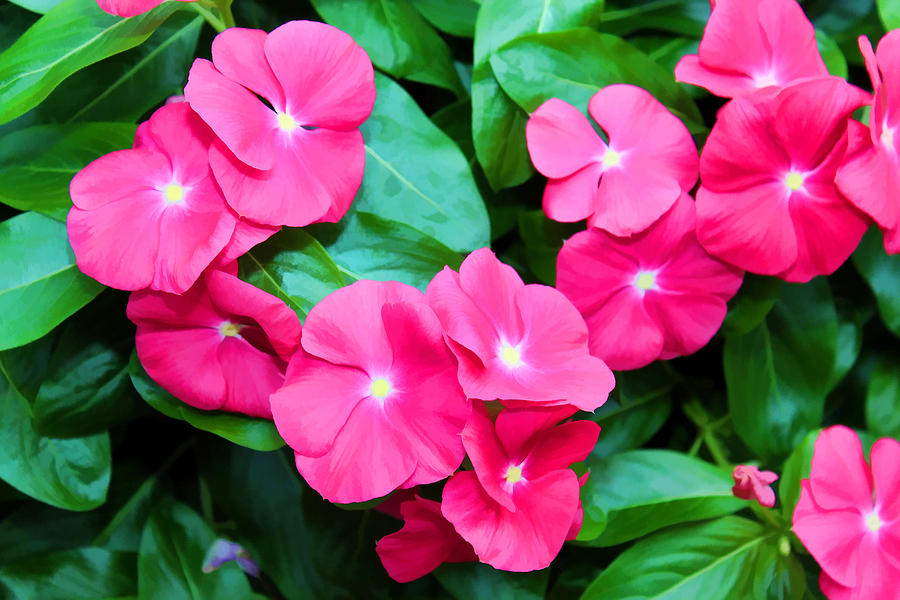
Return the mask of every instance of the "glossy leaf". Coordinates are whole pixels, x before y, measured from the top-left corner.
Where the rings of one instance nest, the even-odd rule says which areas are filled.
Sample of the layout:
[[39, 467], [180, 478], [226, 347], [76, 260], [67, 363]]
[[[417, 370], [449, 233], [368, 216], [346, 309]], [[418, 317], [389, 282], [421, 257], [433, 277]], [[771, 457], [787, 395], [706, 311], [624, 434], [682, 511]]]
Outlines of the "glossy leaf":
[[880, 18], [886, 30], [890, 31], [900, 27], [900, 1], [896, 0], [877, 0], [877, 7]]
[[887, 255], [884, 248], [880, 232], [873, 227], [864, 237], [858, 248], [852, 256], [854, 264], [871, 289], [877, 302], [878, 308], [882, 321], [895, 335], [900, 336], [900, 255]]
[[11, 0], [13, 4], [16, 4], [33, 12], [44, 14], [57, 5], [60, 4], [61, 0]]
[[584, 523], [577, 539], [593, 546], [610, 546], [641, 537], [649, 533], [674, 524], [729, 514], [746, 506], [746, 502], [734, 497], [731, 490], [733, 482], [729, 473], [702, 460], [671, 450], [633, 450], [599, 459], [592, 456], [585, 462], [591, 473], [583, 489]]
[[167, 499], [153, 510], [143, 532], [138, 560], [138, 600], [155, 600], [161, 598], [189, 598], [193, 600], [217, 600], [223, 598], [238, 600], [251, 599], [253, 595], [246, 577], [237, 564], [232, 562], [224, 564], [211, 573], [203, 573], [202, 568], [205, 554], [216, 538], [211, 528], [188, 506]]
[[42, 101], [58, 85], [71, 74], [91, 64], [140, 44], [171, 14], [184, 6], [179, 3], [167, 2], [147, 13], [126, 20], [103, 12], [94, 0], [65, 0], [45, 15], [9, 48], [0, 55], [0, 123], [6, 122], [24, 113]]
[[440, 30], [453, 35], [472, 38], [475, 32], [475, 25], [479, 7], [478, 3], [472, 0], [412, 0], [413, 5], [433, 26]]
[[736, 335], [745, 334], [760, 324], [774, 305], [783, 281], [775, 277], [757, 275], [745, 272], [744, 279], [738, 292], [728, 303], [728, 310], [721, 330], [724, 335]]
[[142, 367], [136, 353], [132, 353], [129, 365], [129, 373], [135, 389], [150, 406], [169, 417], [185, 421], [198, 429], [215, 434], [237, 444], [259, 451], [270, 451], [282, 447], [284, 443], [277, 431], [273, 422], [240, 414], [221, 411], [202, 411], [180, 401], [153, 381]]
[[791, 453], [783, 465], [777, 485], [777, 495], [778, 501], [781, 505], [782, 515], [786, 522], [791, 523], [794, 509], [799, 499], [801, 490], [800, 481], [809, 477], [814, 446], [820, 430], [817, 429], [808, 433]]
[[764, 322], [746, 334], [730, 336], [726, 339], [724, 350], [724, 365], [729, 408], [736, 431], [743, 441], [759, 456], [769, 460], [783, 457], [797, 445], [806, 433], [821, 424], [825, 397], [833, 385], [839, 339], [838, 318], [827, 282], [819, 277], [806, 284], [784, 284], [772, 310]]
[[900, 438], [900, 375], [900, 362], [896, 355], [883, 355], [878, 358], [870, 379], [866, 397], [865, 412], [867, 428], [874, 435], [881, 437], [887, 437]]
[[8, 589], [15, 598], [39, 598], [43, 600], [95, 600], [99, 598], [115, 598], [135, 595], [137, 591], [136, 554], [127, 552], [117, 552], [102, 548], [88, 547], [37, 556], [0, 567], [0, 583]]
[[682, 0], [675, 2], [660, 2], [656, 0], [607, 0], [606, 9], [600, 17], [597, 28], [601, 31], [623, 36], [639, 30], [667, 31], [700, 39], [710, 14], [710, 2], [706, 0]]
[[815, 34], [818, 47], [827, 68], [830, 74], [836, 76], [844, 78], [848, 78], [848, 71], [847, 62], [840, 48], [834, 40], [827, 35], [824, 31], [816, 30]]
[[384, 75], [376, 74], [377, 97], [373, 113], [361, 128], [366, 144], [366, 167], [362, 185], [353, 205], [357, 211], [371, 213], [383, 218], [405, 223], [429, 235], [453, 250], [465, 252], [489, 245], [489, 225], [486, 209], [467, 162], [459, 147], [423, 114], [411, 97], [397, 84]]
[[0, 350], [21, 346], [41, 337], [91, 300], [104, 289], [102, 285], [80, 272], [75, 263], [75, 258], [68, 241], [65, 225], [40, 214], [29, 212], [14, 217], [0, 223], [0, 254], [3, 258], [0, 268]]
[[534, 572], [520, 573], [497, 570], [486, 564], [471, 562], [469, 563], [454, 563], [444, 564], [434, 571], [434, 575], [444, 588], [457, 600], [469, 600], [475, 598], [489, 598], [493, 600], [543, 600], [547, 588], [550, 574], [549, 569]]
[[33, 210], [64, 222], [72, 203], [69, 193], [69, 183], [74, 175], [91, 161], [107, 153], [132, 146], [136, 126], [123, 123], [66, 124], [40, 125], [14, 132], [0, 139], [0, 202], [21, 210]]
[[553, 286], [556, 281], [556, 263], [558, 254], [565, 240], [584, 228], [583, 223], [561, 223], [548, 219], [542, 210], [522, 211], [518, 212], [518, 224], [520, 235], [524, 243], [526, 259], [529, 267], [542, 283]]

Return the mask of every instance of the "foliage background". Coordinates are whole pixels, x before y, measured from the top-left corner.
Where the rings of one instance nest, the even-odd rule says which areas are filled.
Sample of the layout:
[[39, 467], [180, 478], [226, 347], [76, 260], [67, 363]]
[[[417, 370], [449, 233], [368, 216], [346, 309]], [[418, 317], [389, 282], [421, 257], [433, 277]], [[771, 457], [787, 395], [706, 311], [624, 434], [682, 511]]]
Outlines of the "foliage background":
[[[235, 415], [203, 413], [177, 401], [149, 380], [132, 353], [134, 329], [125, 317], [126, 293], [105, 289], [77, 271], [65, 232], [69, 179], [100, 154], [130, 146], [135, 127], [169, 96], [180, 93], [193, 57], [207, 57], [214, 32], [190, 3], [168, 2], [144, 15], [125, 20], [101, 13], [93, 0], [20, 0], [0, 4], [0, 517], [0, 597], [42, 599], [149, 598], [573, 598], [685, 598], [818, 598], [817, 567], [788, 530], [817, 429], [840, 422], [865, 432], [864, 440], [900, 435], [900, 353], [900, 258], [885, 256], [878, 231], [870, 231], [851, 260], [832, 276], [798, 286], [748, 274], [719, 335], [698, 354], [619, 374], [613, 398], [593, 416], [604, 430], [586, 466], [592, 473], [583, 495], [586, 517], [580, 540], [566, 546], [552, 568], [516, 575], [473, 564], [442, 565], [433, 575], [403, 586], [390, 582], [374, 554], [374, 540], [399, 528], [400, 522], [372, 509], [330, 506], [300, 479], [272, 424]], [[539, 209], [544, 179], [533, 174], [523, 140], [527, 113], [552, 96], [585, 108], [594, 90], [613, 82], [641, 84], [684, 120], [700, 146], [723, 101], [673, 80], [672, 69], [682, 54], [695, 52], [710, 10], [707, 0], [304, 0], [289, 2], [237, 0], [232, 8], [238, 25], [269, 30], [290, 19], [321, 19], [351, 33], [377, 66], [375, 112], [362, 128], [367, 150], [365, 180], [350, 212], [339, 224], [284, 230], [241, 260], [241, 277], [284, 299], [301, 317], [327, 293], [358, 278], [395, 279], [421, 287], [446, 263], [456, 268], [467, 251], [489, 244], [528, 281], [554, 284], [556, 251], [580, 226], [550, 222]], [[807, 0], [802, 6], [816, 27], [820, 46], [831, 72], [869, 88], [855, 39], [900, 26], [900, 1]], [[730, 464], [754, 461], [781, 474], [776, 511], [763, 512], [730, 495]], [[261, 566], [264, 578], [250, 580], [232, 563], [207, 576], [200, 568], [205, 552], [218, 535], [242, 543]]]

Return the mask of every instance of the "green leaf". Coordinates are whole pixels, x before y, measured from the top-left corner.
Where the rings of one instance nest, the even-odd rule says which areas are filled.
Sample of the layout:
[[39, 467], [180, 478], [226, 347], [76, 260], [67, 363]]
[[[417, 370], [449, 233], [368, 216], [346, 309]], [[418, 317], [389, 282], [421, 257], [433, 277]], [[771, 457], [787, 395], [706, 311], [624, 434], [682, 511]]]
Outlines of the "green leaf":
[[600, 17], [597, 28], [602, 31], [624, 36], [639, 30], [666, 31], [699, 39], [702, 35], [710, 14], [710, 3], [706, 0], [661, 1], [657, 0], [608, 0], [606, 9]]
[[29, 212], [14, 217], [0, 223], [0, 255], [3, 259], [0, 269], [0, 350], [21, 346], [41, 337], [91, 300], [103, 290], [103, 286], [80, 272], [75, 263], [75, 258], [68, 241], [65, 225], [40, 214]]
[[445, 589], [457, 600], [470, 600], [474, 598], [488, 598], [492, 600], [543, 600], [549, 581], [549, 569], [533, 572], [519, 573], [497, 570], [486, 564], [470, 562], [468, 563], [450, 563], [444, 564], [434, 571], [434, 575]]
[[34, 502], [27, 502], [0, 521], [0, 564], [6, 565], [33, 556], [90, 545], [103, 545], [93, 543], [94, 538], [103, 527], [106, 516], [103, 509], [83, 513], [59, 509], [45, 504]]
[[136, 575], [136, 554], [127, 552], [116, 552], [101, 548], [87, 547], [32, 557], [0, 568], [0, 583], [8, 588], [15, 598], [39, 598], [43, 600], [91, 600], [129, 596], [137, 594]]
[[81, 511], [93, 509], [105, 501], [110, 478], [111, 465], [109, 436], [105, 433], [87, 437], [61, 440], [41, 436], [36, 432], [32, 421], [30, 401], [45, 372], [50, 345], [46, 340], [41, 340], [26, 347], [0, 353], [0, 440], [0, 479], [35, 499], [60, 508]]
[[547, 218], [542, 210], [518, 211], [518, 223], [519, 231], [525, 247], [525, 256], [529, 267], [536, 276], [544, 283], [551, 286], [555, 285], [557, 256], [562, 246], [564, 241], [583, 228], [583, 224], [563, 223], [553, 221]]
[[198, 429], [215, 434], [237, 444], [259, 451], [269, 451], [277, 449], [285, 445], [273, 422], [240, 414], [220, 411], [206, 411], [195, 408], [180, 401], [153, 381], [143, 368], [134, 351], [129, 362], [129, 373], [135, 389], [150, 406], [169, 417], [185, 421]]
[[443, 87], [461, 96], [466, 93], [454, 67], [449, 48], [429, 24], [416, 10], [410, 0], [311, 0], [314, 7], [325, 21], [349, 33], [359, 45], [365, 49], [376, 66], [396, 77]]
[[809, 477], [814, 446], [820, 430], [817, 429], [808, 433], [792, 452], [783, 465], [778, 483], [778, 497], [782, 510], [782, 514], [786, 522], [791, 523], [794, 509], [799, 499], [801, 489], [800, 480]]
[[684, 88], [675, 83], [673, 74], [665, 70], [636, 48], [619, 37], [586, 29], [577, 29], [569, 31], [523, 36], [505, 45], [494, 53], [490, 61], [495, 75], [506, 93], [524, 110], [530, 113], [549, 98], [560, 98], [586, 112], [589, 99], [601, 88], [614, 83], [629, 83], [645, 89], [694, 129], [702, 125], [702, 118], [696, 106]]
[[333, 291], [355, 281], [355, 276], [342, 270], [318, 241], [303, 229], [285, 227], [264, 243], [255, 247], [240, 259], [241, 278], [248, 282], [281, 299], [303, 319], [312, 307]]
[[846, 60], [840, 48], [834, 40], [827, 35], [824, 31], [816, 30], [815, 34], [817, 45], [827, 68], [830, 74], [836, 76], [844, 78], [848, 78], [848, 69]]
[[467, 252], [488, 245], [490, 228], [486, 209], [468, 164], [459, 147], [428, 118], [405, 91], [388, 77], [376, 73], [377, 98], [372, 114], [361, 128], [366, 144], [366, 167], [362, 185], [353, 205], [357, 211], [371, 213], [383, 218], [404, 223], [429, 235], [453, 250]]
[[745, 273], [743, 282], [738, 292], [728, 303], [728, 311], [722, 327], [722, 333], [726, 335], [739, 335], [747, 333], [760, 324], [774, 305], [783, 281], [775, 277]]
[[0, 201], [20, 210], [33, 210], [64, 222], [72, 203], [69, 193], [69, 184], [73, 176], [91, 161], [113, 151], [131, 147], [134, 137], [135, 125], [121, 123], [87, 123], [69, 125], [59, 124], [35, 126], [14, 132], [0, 139]]
[[886, 30], [890, 31], [894, 29], [900, 28], [900, 0], [877, 0], [877, 7], [879, 16]]
[[724, 349], [724, 366], [729, 407], [736, 432], [755, 454], [767, 460], [776, 460], [790, 452], [808, 431], [820, 425], [823, 415], [824, 401], [834, 382], [839, 337], [838, 318], [828, 285], [824, 278], [817, 278], [806, 284], [783, 284], [776, 303], [764, 322], [746, 334], [727, 337]]
[[[35, 427], [43, 435], [51, 437], [79, 437], [104, 431], [116, 423], [128, 420], [135, 408], [134, 396], [128, 372], [129, 356], [134, 344], [134, 328], [125, 319], [125, 308], [121, 298], [107, 293], [63, 324], [60, 339], [50, 358], [47, 374], [41, 384], [33, 405]], [[119, 316], [119, 324], [111, 315]]]
[[900, 438], [900, 376], [900, 359], [895, 355], [880, 355], [877, 360], [870, 379], [866, 397], [865, 412], [867, 428], [874, 435], [881, 437], [887, 437]]
[[107, 14], [100, 9], [95, 0], [65, 0], [44, 16], [10, 47], [0, 55], [0, 123], [4, 123], [24, 113], [41, 102], [58, 85], [71, 74], [91, 64], [140, 44], [171, 14], [183, 7], [174, 2], [164, 4], [145, 14], [126, 19]]
[[733, 484], [730, 474], [706, 462], [679, 452], [655, 450], [633, 450], [600, 459], [591, 456], [586, 462], [591, 474], [582, 491], [584, 523], [577, 539], [593, 546], [611, 546], [640, 537], [669, 525], [718, 516], [734, 512], [746, 506], [746, 502], [734, 497], [731, 488]]
[[406, 224], [381, 218], [373, 214], [353, 210], [338, 223], [315, 225], [309, 231], [322, 242], [328, 252], [341, 268], [349, 270], [355, 277], [385, 281], [396, 280], [424, 290], [433, 277], [447, 265], [457, 270], [463, 258], [433, 238]]
[[44, 14], [53, 8], [61, 2], [61, 0], [10, 0], [11, 2], [29, 10], [40, 14]]
[[639, 541], [621, 554], [594, 581], [582, 596], [582, 600], [619, 600], [643, 598], [658, 600], [688, 600], [783, 599], [800, 600], [805, 588], [803, 569], [793, 556], [784, 557], [779, 552], [780, 541], [778, 532], [764, 529], [753, 521], [736, 517], [725, 517], [710, 522], [682, 526]]
[[464, 37], [473, 38], [475, 31], [475, 26], [479, 5], [472, 0], [411, 0], [414, 6], [434, 27], [449, 34]]
[[38, 19], [38, 15], [12, 4], [7, 3], [0, 6], [0, 53], [14, 43], [22, 33], [26, 30]]
[[237, 600], [254, 598], [246, 577], [236, 563], [230, 561], [211, 573], [203, 573], [202, 568], [205, 554], [216, 538], [211, 528], [189, 507], [167, 499], [153, 510], [143, 532], [138, 560], [138, 600], [157, 600], [163, 598], [189, 598], [193, 600], [218, 600], [224, 598]]
[[887, 255], [884, 248], [881, 233], [873, 226], [864, 237], [852, 258], [857, 269], [868, 284], [874, 294], [882, 321], [895, 335], [900, 336], [900, 255]]

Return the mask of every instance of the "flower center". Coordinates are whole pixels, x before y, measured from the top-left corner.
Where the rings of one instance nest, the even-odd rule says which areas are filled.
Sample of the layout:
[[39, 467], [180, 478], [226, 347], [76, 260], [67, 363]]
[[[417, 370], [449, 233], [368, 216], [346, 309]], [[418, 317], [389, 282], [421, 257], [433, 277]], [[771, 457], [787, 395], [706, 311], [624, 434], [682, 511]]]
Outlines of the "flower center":
[[179, 202], [184, 199], [184, 190], [182, 186], [175, 184], [170, 184], [163, 189], [163, 193], [165, 197], [167, 202], [171, 204]]
[[520, 466], [510, 466], [507, 471], [505, 475], [505, 479], [508, 483], [513, 484], [519, 482], [522, 478], [522, 470]]
[[610, 167], [618, 165], [620, 163], [621, 157], [619, 153], [611, 149], [607, 149], [607, 150], [602, 159], [602, 162], [605, 167]]
[[634, 281], [634, 286], [642, 291], [646, 291], [652, 289], [656, 286], [655, 279], [655, 274], [651, 272], [639, 272]]
[[243, 325], [236, 324], [231, 322], [225, 322], [218, 328], [221, 334], [226, 337], [233, 337], [238, 335]]
[[894, 139], [893, 130], [885, 124], [882, 129], [882, 132], [880, 137], [882, 144], [892, 149], [894, 145]]
[[763, 88], [773, 86], [777, 86], [778, 82], [773, 73], [772, 72], [757, 76], [754, 78], [754, 82], [757, 88]]
[[517, 349], [507, 344], [503, 346], [500, 355], [501, 360], [509, 367], [517, 367], [521, 362], [521, 358]]
[[293, 117], [285, 113], [277, 113], [277, 119], [279, 128], [285, 131], [293, 131], [297, 126], [297, 124]]
[[803, 185], [804, 181], [804, 177], [802, 174], [792, 171], [785, 177], [784, 182], [788, 189], [792, 191], [796, 191], [800, 189]]
[[389, 382], [383, 378], [375, 378], [371, 384], [371, 394], [378, 398], [385, 398], [390, 392], [392, 388]]
[[873, 532], [877, 532], [881, 528], [883, 524], [876, 512], [871, 512], [865, 519], [865, 524], [869, 531]]

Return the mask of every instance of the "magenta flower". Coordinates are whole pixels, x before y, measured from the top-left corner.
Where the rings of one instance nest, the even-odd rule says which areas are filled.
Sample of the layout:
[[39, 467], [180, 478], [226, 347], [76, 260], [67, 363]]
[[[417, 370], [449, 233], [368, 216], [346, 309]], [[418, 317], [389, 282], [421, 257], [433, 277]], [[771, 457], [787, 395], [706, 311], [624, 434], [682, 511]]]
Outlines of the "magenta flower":
[[462, 440], [475, 471], [458, 471], [444, 486], [441, 512], [460, 535], [472, 545], [480, 560], [498, 569], [513, 571], [530, 571], [545, 568], [555, 558], [579, 518], [579, 479], [569, 465], [585, 459], [596, 443], [601, 428], [592, 421], [576, 421], [554, 426], [558, 421], [574, 413], [573, 407], [505, 408], [497, 415], [496, 426], [491, 421], [482, 402], [474, 402], [471, 416], [462, 434]]
[[583, 319], [573, 305], [557, 290], [543, 285], [525, 285], [513, 268], [500, 262], [487, 247], [471, 253], [463, 262], [458, 273], [447, 267], [435, 276], [427, 288], [428, 301], [440, 320], [451, 348], [459, 360], [459, 381], [468, 398], [518, 400], [556, 404], [567, 403], [587, 411], [593, 411], [604, 403], [615, 382], [608, 366], [588, 353], [588, 331]]
[[275, 423], [284, 440], [294, 449], [297, 469], [309, 484], [328, 500], [341, 503], [361, 502], [384, 496], [395, 489], [439, 481], [457, 470], [465, 454], [459, 436], [471, 409], [456, 379], [456, 364], [443, 339], [440, 323], [420, 291], [403, 283], [362, 280], [331, 293], [311, 310], [305, 322], [302, 349], [290, 361], [284, 387], [270, 397]]
[[837, 77], [801, 82], [782, 89], [772, 88], [734, 99], [719, 111], [718, 119], [709, 136], [701, 157], [701, 187], [697, 194], [697, 236], [709, 253], [753, 273], [778, 276], [790, 282], [805, 282], [817, 275], [831, 274], [850, 256], [868, 227], [869, 220], [839, 193], [833, 179], [846, 154], [853, 154], [854, 148], [848, 148], [848, 125], [850, 112], [869, 101], [868, 95]]
[[900, 253], [900, 174], [899, 140], [895, 141], [895, 134], [900, 128], [900, 42], [900, 30], [894, 30], [886, 34], [879, 43], [877, 53], [873, 52], [871, 44], [866, 36], [859, 37], [859, 47], [864, 57], [874, 90], [874, 95], [868, 131], [858, 123], [852, 122], [851, 135], [855, 134], [858, 141], [857, 149], [837, 171], [837, 185], [841, 192], [857, 207], [873, 218], [883, 232], [885, 248], [890, 255]]
[[697, 53], [683, 56], [675, 68], [676, 80], [705, 88], [715, 95], [727, 98], [737, 97], [770, 86], [784, 86], [803, 78], [828, 76], [828, 71], [819, 52], [813, 27], [796, 0], [724, 0], [715, 3]]
[[413, 500], [404, 501], [400, 507], [404, 526], [398, 531], [383, 537], [376, 543], [376, 551], [388, 575], [397, 582], [405, 583], [417, 579], [429, 573], [443, 563], [466, 562], [478, 560], [471, 545], [462, 538], [442, 515], [440, 503], [415, 496]]
[[810, 477], [801, 481], [801, 495], [793, 515], [793, 531], [823, 569], [819, 584], [830, 599], [900, 598], [900, 469], [900, 443], [893, 439], [883, 438], [875, 442], [870, 453], [871, 464], [867, 464], [859, 437], [849, 428], [837, 424], [822, 431], [815, 444]]
[[727, 302], [736, 292], [742, 283], [742, 272], [710, 256], [696, 240], [694, 202], [685, 193], [671, 210], [647, 230], [629, 238], [619, 238], [595, 229], [578, 233], [566, 241], [557, 258], [557, 288], [570, 299], [583, 316], [590, 332], [590, 351], [616, 370], [637, 369], [659, 358], [666, 359], [694, 353], [709, 342], [724, 320]]
[[129, 319], [137, 325], [136, 342], [137, 355], [149, 375], [162, 387], [187, 404], [203, 410], [223, 410], [272, 419], [268, 396], [282, 385], [287, 362], [300, 342], [301, 326], [296, 314], [279, 299], [237, 278], [237, 263], [232, 263], [225, 271], [211, 270], [183, 295], [175, 295], [146, 290], [133, 293], [128, 302], [127, 312]]
[[531, 159], [538, 171], [550, 179], [544, 191], [543, 208], [548, 217], [556, 221], [571, 222], [588, 219], [588, 225], [606, 230], [615, 235], [630, 235], [644, 230], [670, 208], [682, 192], [690, 191], [696, 181], [698, 168], [697, 149], [686, 127], [647, 91], [633, 85], [615, 84], [601, 89], [590, 100], [589, 113], [608, 135], [609, 145], [604, 142], [581, 112], [571, 105], [559, 99], [550, 99], [535, 110], [526, 126], [526, 138]]
[[219, 137], [209, 153], [210, 164], [229, 204], [242, 216], [264, 224], [299, 226], [321, 221], [336, 222], [348, 209], [363, 177], [365, 154], [362, 136], [358, 128], [371, 112], [375, 96], [373, 68], [366, 52], [347, 34], [322, 22], [290, 21], [267, 34], [260, 30], [231, 28], [219, 34], [212, 43], [212, 62], [197, 58], [191, 68], [185, 94], [191, 106]]
[[[148, 12], [166, 0], [97, 0], [97, 3], [104, 12], [114, 15], [124, 17], [130, 17], [142, 14]], [[185, 2], [193, 0], [179, 0]]]
[[188, 289], [228, 243], [236, 227], [237, 217], [228, 207], [211, 174], [207, 158], [212, 132], [184, 103], [162, 106], [137, 130], [133, 149], [116, 151], [96, 159], [75, 175], [70, 184], [73, 206], [67, 218], [69, 238], [80, 270], [103, 284], [123, 290], [137, 290], [149, 287], [164, 292], [181, 293]]
[[770, 486], [779, 478], [776, 473], [769, 471], [760, 471], [757, 467], [750, 465], [737, 465], [734, 469], [732, 474], [735, 484], [732, 489], [734, 495], [739, 498], [749, 500], [755, 500], [761, 505], [767, 507], [773, 507], [776, 500], [775, 494]]

